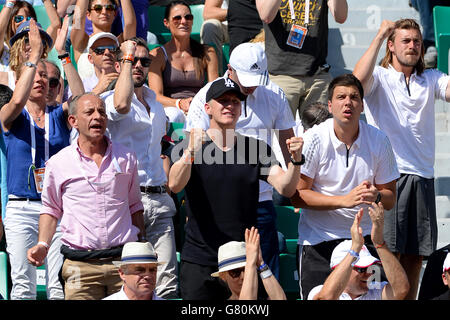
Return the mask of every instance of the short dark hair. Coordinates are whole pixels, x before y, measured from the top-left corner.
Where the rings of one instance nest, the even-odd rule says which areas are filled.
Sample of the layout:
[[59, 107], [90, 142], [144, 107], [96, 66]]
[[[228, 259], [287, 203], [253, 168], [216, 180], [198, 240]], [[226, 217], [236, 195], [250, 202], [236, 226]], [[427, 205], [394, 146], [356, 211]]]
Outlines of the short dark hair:
[[348, 74], [344, 74], [337, 77], [333, 79], [329, 85], [328, 90], [328, 100], [332, 100], [333, 95], [335, 87], [340, 86], [344, 86], [346, 87], [353, 86], [357, 88], [360, 94], [362, 100], [364, 96], [364, 92], [363, 87], [361, 83], [358, 78], [356, 78], [353, 74], [349, 73]]
[[0, 84], [0, 109], [11, 100], [13, 94], [13, 90], [7, 86], [2, 84]]
[[328, 119], [332, 118], [332, 114], [328, 111], [328, 105], [321, 102], [317, 102], [306, 105], [301, 114], [301, 119], [302, 125], [304, 130], [307, 130], [311, 128], [315, 125], [319, 124]]

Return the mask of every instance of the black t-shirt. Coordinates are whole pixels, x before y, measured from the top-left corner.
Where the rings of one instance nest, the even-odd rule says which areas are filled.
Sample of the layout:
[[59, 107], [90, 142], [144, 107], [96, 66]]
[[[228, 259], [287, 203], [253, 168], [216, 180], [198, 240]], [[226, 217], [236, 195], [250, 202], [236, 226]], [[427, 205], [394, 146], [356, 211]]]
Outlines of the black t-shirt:
[[228, 29], [230, 44], [230, 54], [236, 46], [242, 43], [247, 42], [255, 37], [263, 29], [263, 25], [256, 8], [255, 0], [229, 0], [227, 13]]
[[288, 75], [295, 76], [314, 75], [320, 66], [326, 64], [327, 51], [328, 47], [328, 6], [326, 0], [310, 0], [310, 16], [309, 20], [308, 31], [302, 48], [298, 49], [286, 44], [293, 23], [304, 27], [305, 9], [305, 0], [293, 0], [295, 15], [295, 20], [291, 19], [291, 15], [288, 0], [282, 0], [277, 14], [274, 20], [269, 24], [264, 24], [265, 36], [265, 49], [268, 61], [268, 69], [269, 73], [277, 75]]
[[[224, 152], [220, 149], [208, 138], [202, 147], [202, 152], [198, 152], [195, 156], [195, 161], [191, 169], [191, 176], [185, 188], [185, 203], [188, 220], [186, 224], [185, 240], [180, 259], [193, 263], [204, 265], [217, 266], [217, 255], [218, 249], [221, 245], [230, 241], [244, 241], [245, 228], [255, 227], [259, 194], [259, 179], [267, 181], [267, 176], [270, 166], [279, 165], [271, 149], [265, 142], [237, 134], [236, 144], [232, 150]], [[178, 147], [185, 149], [188, 145], [188, 139], [185, 139]]]

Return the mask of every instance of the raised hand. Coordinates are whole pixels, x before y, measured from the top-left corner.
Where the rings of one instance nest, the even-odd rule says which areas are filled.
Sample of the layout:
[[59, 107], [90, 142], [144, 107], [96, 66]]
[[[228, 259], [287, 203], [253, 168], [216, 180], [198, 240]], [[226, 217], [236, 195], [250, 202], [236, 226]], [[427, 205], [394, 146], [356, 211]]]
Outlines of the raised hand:
[[373, 243], [376, 244], [380, 244], [384, 243], [383, 229], [384, 227], [384, 208], [381, 202], [377, 203], [379, 204], [373, 203], [372, 202], [372, 206], [368, 208], [370, 218], [371, 218], [372, 223], [371, 238]]
[[352, 250], [359, 252], [364, 244], [364, 238], [362, 233], [363, 231], [360, 225], [363, 215], [363, 208], [361, 208], [355, 216], [354, 221], [350, 230], [351, 231], [352, 243]]
[[293, 160], [297, 162], [300, 162], [302, 158], [303, 139], [300, 137], [292, 137], [286, 140], [286, 142], [287, 148]]
[[67, 14], [64, 18], [63, 23], [60, 29], [58, 29], [57, 33], [57, 37], [55, 41], [54, 47], [55, 49], [60, 55], [65, 53], [66, 51], [66, 41], [68, 32], [69, 22], [69, 17]]
[[250, 230], [248, 229], [245, 230], [246, 255], [246, 262], [257, 267], [258, 267], [259, 258], [260, 250], [260, 236], [257, 229], [253, 226]]
[[28, 31], [29, 44], [31, 48], [30, 59], [30, 61], [36, 64], [38, 62], [42, 55], [44, 50], [44, 46], [39, 29], [37, 26], [35, 19], [31, 19], [29, 24], [30, 28], [29, 33]]
[[191, 153], [199, 151], [201, 147], [205, 140], [204, 138], [206, 133], [205, 132], [205, 131], [199, 128], [193, 128], [190, 132], [189, 144], [188, 149]]

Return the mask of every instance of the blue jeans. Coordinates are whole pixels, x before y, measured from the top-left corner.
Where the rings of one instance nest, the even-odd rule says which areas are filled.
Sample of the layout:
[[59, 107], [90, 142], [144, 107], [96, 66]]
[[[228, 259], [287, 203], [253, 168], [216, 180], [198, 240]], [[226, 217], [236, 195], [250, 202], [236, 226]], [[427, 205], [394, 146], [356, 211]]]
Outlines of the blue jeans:
[[260, 241], [261, 249], [264, 261], [270, 268], [275, 277], [279, 280], [279, 251], [278, 234], [276, 224], [277, 216], [273, 201], [267, 201], [259, 202], [257, 212], [257, 226], [260, 236]]

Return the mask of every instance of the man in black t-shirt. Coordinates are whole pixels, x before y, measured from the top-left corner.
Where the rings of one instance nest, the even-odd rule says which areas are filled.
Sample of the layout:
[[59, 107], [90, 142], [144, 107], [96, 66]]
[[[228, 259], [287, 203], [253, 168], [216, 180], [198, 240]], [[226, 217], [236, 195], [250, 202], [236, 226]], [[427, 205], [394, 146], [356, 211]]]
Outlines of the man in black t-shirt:
[[190, 137], [175, 147], [171, 156], [175, 161], [169, 173], [169, 188], [176, 193], [184, 189], [187, 218], [185, 242], [181, 253], [180, 282], [181, 296], [183, 300], [223, 300], [228, 298], [226, 289], [210, 274], [217, 270], [217, 250], [223, 244], [230, 241], [244, 241], [245, 228], [250, 228], [256, 224], [257, 209], [259, 194], [259, 179], [265, 180], [285, 196], [289, 197], [293, 195], [300, 177], [300, 165], [304, 157], [301, 154], [303, 142], [302, 138], [292, 137], [286, 141], [291, 157], [291, 161], [286, 172], [282, 169], [268, 145], [262, 141], [239, 135], [234, 131], [241, 112], [241, 101], [246, 98], [240, 91], [239, 86], [230, 79], [219, 79], [212, 84], [206, 95], [205, 109], [210, 118], [210, 128], [205, 132], [199, 129], [191, 129]]
[[328, 11], [331, 12], [336, 22], [343, 23], [347, 20], [348, 9], [347, 0], [256, 0], [256, 7], [263, 23], [265, 34], [265, 48], [268, 61], [268, 69], [271, 80], [283, 89], [289, 102], [294, 118], [298, 110], [300, 116], [304, 106], [317, 102], [327, 103], [327, 89], [332, 77], [328, 73], [330, 67], [326, 61], [328, 45]]

